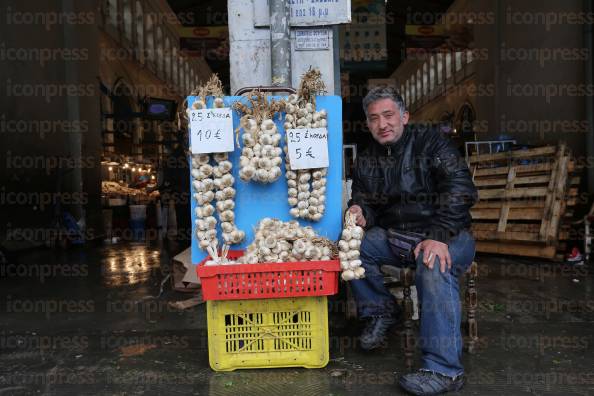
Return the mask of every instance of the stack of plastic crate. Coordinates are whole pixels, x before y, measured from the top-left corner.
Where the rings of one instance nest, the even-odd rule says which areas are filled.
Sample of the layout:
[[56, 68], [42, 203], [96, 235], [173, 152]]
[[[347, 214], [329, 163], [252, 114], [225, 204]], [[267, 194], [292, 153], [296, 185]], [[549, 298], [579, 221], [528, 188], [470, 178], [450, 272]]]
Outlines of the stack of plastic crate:
[[[292, 367], [321, 368], [329, 362], [329, 351], [327, 296], [338, 293], [339, 260], [323, 261], [204, 266], [205, 259], [198, 267], [197, 271], [202, 283], [203, 297], [206, 301], [207, 313], [209, 360], [211, 368], [217, 371], [226, 371], [244, 368], [261, 368]], [[242, 252], [231, 252], [230, 257], [238, 257]]]

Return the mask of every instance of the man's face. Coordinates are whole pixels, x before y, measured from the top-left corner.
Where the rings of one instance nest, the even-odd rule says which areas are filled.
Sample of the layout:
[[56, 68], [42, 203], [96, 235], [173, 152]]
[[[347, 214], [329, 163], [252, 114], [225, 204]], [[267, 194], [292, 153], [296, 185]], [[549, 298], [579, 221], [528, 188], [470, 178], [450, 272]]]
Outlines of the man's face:
[[368, 107], [367, 112], [367, 125], [374, 139], [381, 144], [391, 144], [396, 142], [402, 135], [405, 126], [408, 122], [410, 113], [406, 112], [401, 116], [400, 111], [396, 103], [392, 99], [386, 98], [372, 102]]

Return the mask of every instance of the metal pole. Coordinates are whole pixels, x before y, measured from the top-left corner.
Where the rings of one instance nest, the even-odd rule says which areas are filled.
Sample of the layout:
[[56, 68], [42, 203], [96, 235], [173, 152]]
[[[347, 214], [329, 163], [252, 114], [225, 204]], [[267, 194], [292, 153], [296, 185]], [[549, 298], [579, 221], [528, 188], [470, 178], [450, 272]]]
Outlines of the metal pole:
[[291, 50], [289, 21], [290, 15], [290, 8], [285, 0], [269, 0], [270, 26], [271, 48], [271, 61], [272, 85], [277, 86], [291, 86]]
[[332, 26], [333, 44], [333, 61], [334, 83], [334, 90], [333, 94], [338, 96], [342, 96], [341, 86], [342, 80], [341, 82], [340, 63], [340, 45], [339, 36], [340, 34], [338, 26]]
[[[589, 162], [590, 158], [594, 158], [594, 98], [590, 95], [586, 95], [585, 100], [587, 125], [586, 142], [586, 154]], [[593, 83], [593, 43], [593, 33], [591, 24], [584, 24], [584, 47], [588, 49], [589, 55], [584, 63], [585, 69], [585, 82], [586, 86], [591, 86]], [[594, 193], [594, 168], [590, 165], [587, 169], [587, 187], [590, 194]], [[584, 0], [584, 10], [587, 16], [592, 13], [592, 5], [591, 0]]]

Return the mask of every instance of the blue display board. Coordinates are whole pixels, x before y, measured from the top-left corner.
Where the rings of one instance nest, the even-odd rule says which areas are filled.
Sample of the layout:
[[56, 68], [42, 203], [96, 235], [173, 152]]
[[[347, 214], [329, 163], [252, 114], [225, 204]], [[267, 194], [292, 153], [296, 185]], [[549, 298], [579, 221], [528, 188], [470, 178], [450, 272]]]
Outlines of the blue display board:
[[[241, 147], [236, 146], [234, 152], [229, 154], [230, 161], [234, 164], [232, 173], [235, 178], [235, 185], [236, 193], [235, 222], [240, 229], [246, 232], [246, 238], [241, 245], [232, 245], [231, 249], [243, 249], [253, 241], [254, 235], [254, 229], [260, 220], [265, 217], [275, 218], [286, 221], [295, 219], [289, 214], [290, 208], [288, 204], [287, 185], [284, 164], [284, 153], [281, 167], [283, 174], [276, 182], [269, 184], [263, 184], [252, 181], [246, 183], [239, 178], [239, 159], [241, 152]], [[324, 215], [319, 222], [314, 222], [298, 219], [301, 225], [311, 225], [319, 235], [334, 241], [338, 239], [342, 228], [342, 99], [338, 96], [318, 96], [316, 100], [316, 110], [326, 109], [328, 116], [328, 125], [329, 165], [326, 188], [326, 207]], [[207, 256], [206, 252], [199, 248], [196, 237], [195, 210], [197, 204], [193, 197], [194, 191], [192, 185], [190, 189], [192, 196], [191, 202], [192, 234], [192, 263], [197, 264]], [[284, 113], [281, 120], [275, 118], [275, 122], [282, 136], [281, 147], [285, 144], [284, 133]], [[232, 107], [235, 102], [239, 100], [245, 101], [245, 97], [232, 96], [223, 98], [227, 107]], [[239, 127], [240, 113], [233, 110], [233, 124], [235, 129]], [[195, 96], [189, 96], [188, 102], [190, 109], [195, 99]], [[208, 108], [212, 107], [212, 98], [208, 98], [207, 102]], [[282, 97], [271, 97], [278, 101]], [[220, 237], [220, 225], [217, 224]]]

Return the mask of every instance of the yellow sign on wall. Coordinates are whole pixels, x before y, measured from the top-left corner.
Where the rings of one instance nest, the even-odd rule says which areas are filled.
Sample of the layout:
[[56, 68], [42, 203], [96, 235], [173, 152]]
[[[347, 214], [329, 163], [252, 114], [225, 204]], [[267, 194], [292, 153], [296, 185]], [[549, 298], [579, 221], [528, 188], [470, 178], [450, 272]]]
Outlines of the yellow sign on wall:
[[181, 27], [177, 29], [181, 38], [194, 38], [217, 39], [224, 39], [228, 37], [228, 26], [198, 26], [196, 27]]
[[446, 32], [445, 31], [445, 26], [441, 25], [406, 25], [405, 30], [406, 35], [411, 36], [444, 36]]

